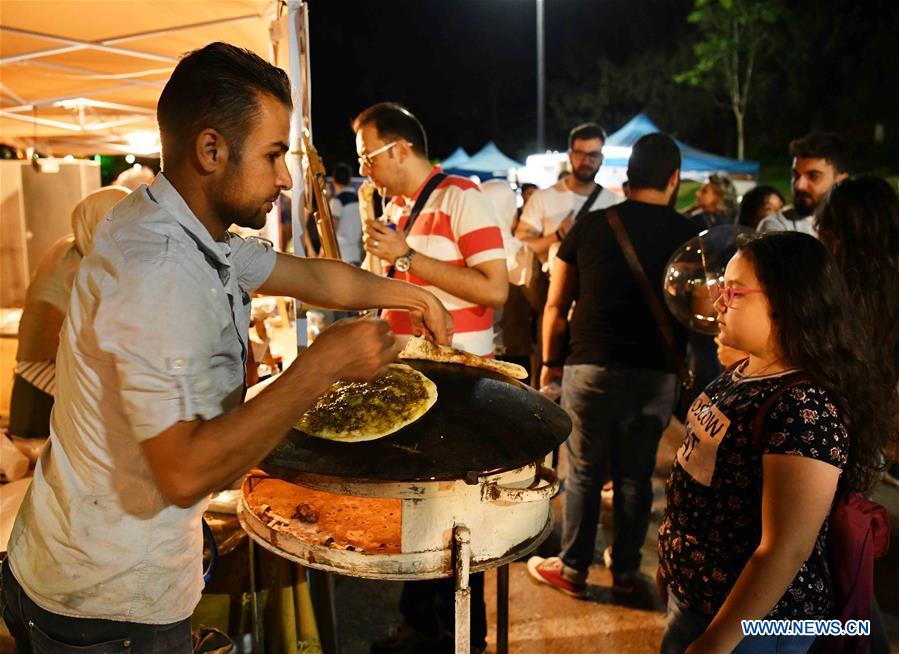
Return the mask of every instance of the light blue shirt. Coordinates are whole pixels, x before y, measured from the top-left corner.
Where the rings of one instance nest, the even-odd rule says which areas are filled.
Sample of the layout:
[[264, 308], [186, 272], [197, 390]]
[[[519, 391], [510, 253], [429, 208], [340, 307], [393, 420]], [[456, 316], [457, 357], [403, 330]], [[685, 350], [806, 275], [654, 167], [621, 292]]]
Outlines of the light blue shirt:
[[250, 312], [250, 292], [262, 285], [274, 269], [276, 254], [267, 243], [230, 234], [216, 242], [162, 173], [150, 186], [143, 185], [115, 206], [96, 229], [92, 253], [84, 259], [77, 274], [57, 358], [57, 393], [48, 445], [43, 451], [8, 544], [13, 572], [30, 598], [47, 610], [70, 616], [164, 624], [190, 617], [202, 591], [202, 538], [200, 520], [206, 501], [184, 510], [168, 503], [158, 489], [139, 444], [180, 421], [209, 420], [241, 404]]

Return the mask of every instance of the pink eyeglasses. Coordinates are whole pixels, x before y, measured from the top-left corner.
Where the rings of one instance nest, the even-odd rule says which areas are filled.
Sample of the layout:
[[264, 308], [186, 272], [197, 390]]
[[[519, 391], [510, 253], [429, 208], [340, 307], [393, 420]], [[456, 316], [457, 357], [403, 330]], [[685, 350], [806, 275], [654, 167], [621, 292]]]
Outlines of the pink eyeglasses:
[[763, 293], [763, 289], [740, 289], [733, 287], [727, 287], [719, 283], [717, 286], [718, 295], [725, 307], [731, 307], [734, 300], [737, 295], [743, 295], [757, 293]]

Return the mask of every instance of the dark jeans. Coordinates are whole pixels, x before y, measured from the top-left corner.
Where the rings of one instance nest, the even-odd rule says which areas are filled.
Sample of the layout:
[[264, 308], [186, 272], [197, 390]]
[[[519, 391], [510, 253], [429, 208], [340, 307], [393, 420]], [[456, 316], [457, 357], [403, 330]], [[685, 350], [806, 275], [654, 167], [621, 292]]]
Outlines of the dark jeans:
[[[684, 606], [669, 592], [666, 630], [660, 648], [660, 654], [682, 654], [705, 630], [713, 618]], [[805, 636], [747, 636], [733, 649], [733, 654], [805, 654], [813, 643], [815, 637]]]
[[[454, 578], [445, 578], [404, 583], [400, 604], [400, 610], [407, 624], [429, 638], [453, 638], [455, 625]], [[470, 575], [469, 581], [471, 590], [471, 643], [473, 647], [484, 646], [486, 642], [487, 627], [484, 594], [484, 572]]]
[[74, 618], [49, 612], [36, 605], [25, 593], [12, 573], [8, 561], [4, 561], [2, 566], [3, 620], [15, 640], [17, 654], [190, 654], [192, 650], [191, 618], [172, 624], [156, 625], [97, 619]]
[[592, 563], [601, 502], [600, 491], [609, 466], [614, 487], [613, 573], [630, 574], [639, 570], [640, 553], [648, 528], [652, 502], [651, 478], [654, 470], [658, 443], [670, 420], [678, 383], [674, 374], [634, 368], [578, 364], [565, 366], [562, 387], [562, 404], [572, 419], [572, 432], [566, 443], [569, 464], [564, 511], [561, 557], [566, 566], [585, 572]]

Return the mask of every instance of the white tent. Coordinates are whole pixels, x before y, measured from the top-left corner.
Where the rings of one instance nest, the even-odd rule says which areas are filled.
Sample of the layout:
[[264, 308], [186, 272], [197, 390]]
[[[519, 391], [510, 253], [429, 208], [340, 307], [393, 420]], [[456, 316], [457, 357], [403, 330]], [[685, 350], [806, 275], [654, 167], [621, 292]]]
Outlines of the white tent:
[[39, 150], [56, 154], [130, 153], [149, 154], [159, 151], [154, 109], [160, 92], [181, 54], [214, 41], [226, 41], [252, 50], [267, 60], [274, 60], [272, 23], [283, 5], [275, 0], [64, 0], [4, 0], [0, 5], [0, 141], [22, 147], [36, 146]]

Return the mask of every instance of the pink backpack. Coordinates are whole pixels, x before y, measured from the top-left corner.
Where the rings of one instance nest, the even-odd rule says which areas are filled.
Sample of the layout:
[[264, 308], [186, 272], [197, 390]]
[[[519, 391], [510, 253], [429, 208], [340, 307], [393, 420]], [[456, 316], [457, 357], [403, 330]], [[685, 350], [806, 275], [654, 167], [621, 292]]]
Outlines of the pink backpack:
[[[834, 618], [844, 623], [848, 620], [869, 620], [873, 596], [874, 570], [874, 559], [882, 556], [889, 550], [890, 536], [890, 525], [887, 511], [883, 506], [866, 498], [860, 493], [854, 493], [847, 498], [836, 501], [831, 509], [827, 559], [828, 569], [825, 573], [834, 593]], [[864, 654], [867, 650], [868, 636], [827, 636], [818, 638], [824, 650], [836, 654]], [[804, 378], [788, 382], [763, 402], [752, 422], [753, 439], [757, 450], [761, 448], [764, 420], [773, 405], [789, 388], [809, 381]]]

